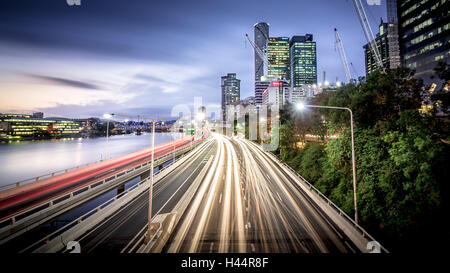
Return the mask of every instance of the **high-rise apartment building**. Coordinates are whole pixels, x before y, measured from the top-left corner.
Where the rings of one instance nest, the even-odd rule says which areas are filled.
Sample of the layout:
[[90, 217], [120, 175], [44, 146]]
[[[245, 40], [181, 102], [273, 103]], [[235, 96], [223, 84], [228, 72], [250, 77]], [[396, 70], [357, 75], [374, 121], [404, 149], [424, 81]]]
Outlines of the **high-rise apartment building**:
[[255, 81], [255, 105], [261, 105], [263, 102], [262, 94], [267, 88], [270, 84], [270, 81], [264, 80], [265, 81], [261, 80], [259, 81]]
[[230, 105], [240, 100], [240, 80], [236, 78], [236, 73], [229, 73], [225, 76], [222, 76], [221, 79], [222, 101], [221, 105], [223, 113], [225, 114], [226, 105]]
[[317, 84], [317, 63], [316, 44], [313, 40], [313, 34], [307, 34], [304, 36], [293, 36], [289, 42], [290, 46], [290, 79], [292, 87], [297, 87], [302, 86], [306, 84]]
[[276, 105], [281, 108], [286, 102], [286, 100], [288, 96], [289, 89], [289, 85], [284, 81], [274, 81], [270, 83], [270, 84], [267, 88], [263, 93], [263, 104], [266, 105]]
[[[449, 63], [450, 59], [450, 1], [446, 0], [424, 0], [418, 1], [407, 0], [403, 1], [398, 1], [396, 6], [398, 17], [400, 47], [403, 65], [416, 70], [416, 76], [423, 79], [426, 84], [430, 84], [434, 81], [430, 77], [434, 75], [433, 69], [437, 66], [438, 62], [445, 62]], [[396, 0], [389, 0], [390, 4]]]
[[268, 62], [270, 63], [270, 67], [268, 71], [268, 75], [271, 76], [277, 77], [290, 83], [290, 63], [289, 42], [289, 38], [285, 37], [270, 37], [268, 41]]

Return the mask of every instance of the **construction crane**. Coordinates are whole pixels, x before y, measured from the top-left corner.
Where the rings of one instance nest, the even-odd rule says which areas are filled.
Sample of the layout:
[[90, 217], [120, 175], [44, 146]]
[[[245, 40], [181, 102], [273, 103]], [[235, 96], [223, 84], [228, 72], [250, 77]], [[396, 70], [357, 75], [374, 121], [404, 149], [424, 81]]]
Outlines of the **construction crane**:
[[354, 5], [358, 15], [359, 20], [363, 29], [364, 33], [368, 43], [376, 62], [377, 66], [382, 69], [383, 73], [384, 71], [384, 67], [378, 50], [373, 32], [368, 21], [367, 16], [362, 3], [361, 0], [353, 0]]
[[358, 74], [352, 62], [350, 62], [350, 66], [352, 69], [353, 74], [355, 77], [355, 79], [358, 79]]
[[[263, 62], [266, 66], [267, 64], [268, 70], [276, 71], [273, 68], [273, 67], [266, 57], [262, 50], [251, 40], [248, 34], [246, 34], [246, 37], [258, 55], [263, 61]], [[274, 79], [274, 77], [269, 77], [268, 75], [264, 75], [264, 77], [265, 77], [271, 81], [279, 80], [279, 76]]]
[[347, 59], [343, 45], [342, 41], [337, 30], [337, 28], [334, 28], [336, 41], [336, 45], [337, 45], [342, 63], [344, 67], [345, 76], [348, 83], [352, 82], [351, 81], [351, 76]]

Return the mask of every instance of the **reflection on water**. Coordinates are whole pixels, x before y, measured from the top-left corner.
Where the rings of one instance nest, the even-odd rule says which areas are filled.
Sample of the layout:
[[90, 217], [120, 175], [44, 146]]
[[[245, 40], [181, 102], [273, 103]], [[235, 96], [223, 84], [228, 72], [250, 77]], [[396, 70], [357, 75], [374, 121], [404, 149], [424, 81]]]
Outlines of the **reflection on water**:
[[[106, 142], [104, 137], [102, 138], [82, 138], [58, 140], [31, 141], [4, 143], [0, 144], [0, 185], [3, 185], [64, 169], [97, 161], [103, 158], [106, 152]], [[138, 136], [131, 134], [129, 135], [121, 135], [109, 137], [108, 152], [109, 157], [115, 157], [150, 147], [151, 143], [151, 134], [143, 134]], [[155, 138], [155, 145], [161, 143], [181, 138], [183, 134], [161, 133], [156, 133]]]

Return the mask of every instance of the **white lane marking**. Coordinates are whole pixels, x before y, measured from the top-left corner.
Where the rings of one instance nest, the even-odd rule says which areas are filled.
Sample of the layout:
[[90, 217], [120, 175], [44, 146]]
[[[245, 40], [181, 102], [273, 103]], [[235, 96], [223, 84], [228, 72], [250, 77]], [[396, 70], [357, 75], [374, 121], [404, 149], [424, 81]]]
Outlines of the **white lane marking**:
[[222, 197], [222, 192], [219, 197], [219, 205], [221, 203]]
[[124, 253], [124, 252], [131, 244], [131, 243], [135, 241], [138, 236], [138, 235], [142, 234], [147, 226], [146, 224], [133, 238], [134, 239], [130, 240], [128, 244], [122, 249], [120, 253]]
[[214, 242], [212, 242], [210, 246], [210, 253], [214, 252], [213, 251]]
[[249, 220], [248, 224], [249, 228], [251, 228], [251, 224]]
[[349, 245], [347, 241], [344, 241], [345, 244], [350, 248], [353, 253], [356, 253], [356, 251]]
[[255, 248], [254, 244], [251, 244], [252, 252], [255, 252]]
[[276, 192], [277, 195], [280, 201], [282, 202], [282, 200], [278, 192]]

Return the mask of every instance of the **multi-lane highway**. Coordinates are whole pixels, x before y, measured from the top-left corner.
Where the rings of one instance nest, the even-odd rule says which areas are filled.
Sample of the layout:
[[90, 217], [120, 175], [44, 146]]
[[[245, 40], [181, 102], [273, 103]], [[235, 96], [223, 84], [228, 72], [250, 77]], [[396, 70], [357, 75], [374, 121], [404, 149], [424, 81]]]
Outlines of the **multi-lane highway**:
[[[200, 145], [175, 167], [157, 179], [154, 185], [152, 215], [154, 220], [159, 215], [173, 213], [184, 203], [184, 209], [177, 211], [178, 215], [174, 228], [170, 230], [167, 239], [160, 250], [164, 252], [211, 252], [215, 253], [240, 252], [296, 252], [300, 253], [357, 252], [361, 250], [351, 241], [331, 218], [311, 198], [300, 185], [299, 178], [276, 161], [274, 157], [263, 150], [253, 142], [233, 137], [228, 137], [215, 133]], [[138, 251], [143, 244], [147, 229], [148, 201], [148, 188], [116, 210], [113, 214], [86, 230], [75, 239], [80, 243], [82, 252], [108, 252], [125, 253]]]
[[[81, 236], [77, 240], [80, 244], [83, 252], [90, 253], [101, 252], [128, 252], [136, 248], [145, 234], [147, 225], [148, 207], [148, 189], [133, 200], [116, 212], [115, 214]], [[210, 138], [192, 153], [189, 159], [163, 177], [154, 184], [153, 195], [152, 215], [156, 215], [170, 212], [190, 186], [200, 172], [206, 165], [206, 159], [215, 152], [217, 144]]]
[[203, 181], [191, 203], [189, 208], [178, 224], [164, 250], [168, 252], [320, 252], [354, 252], [358, 250], [320, 209], [316, 207], [298, 185], [296, 180], [254, 143], [236, 138], [230, 138], [214, 134], [218, 146], [213, 165]]

